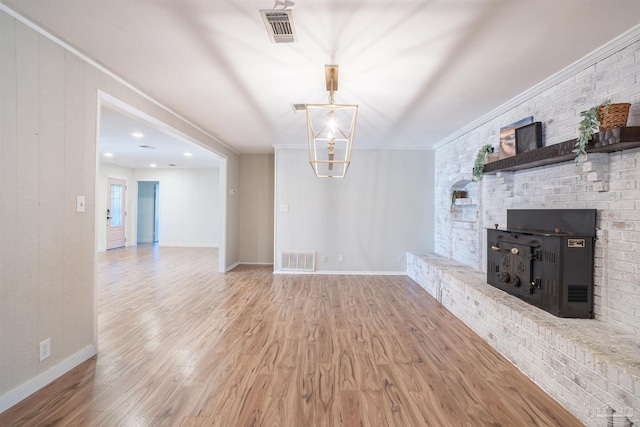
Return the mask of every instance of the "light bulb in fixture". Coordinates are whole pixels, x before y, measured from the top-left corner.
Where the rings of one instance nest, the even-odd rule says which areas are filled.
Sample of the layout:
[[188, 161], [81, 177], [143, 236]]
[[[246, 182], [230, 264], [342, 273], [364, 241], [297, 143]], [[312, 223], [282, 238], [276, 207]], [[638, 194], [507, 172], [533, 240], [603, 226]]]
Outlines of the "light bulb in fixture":
[[333, 111], [331, 111], [329, 116], [329, 120], [328, 125], [330, 134], [332, 138], [333, 138], [336, 132], [336, 121], [334, 116], [333, 115]]
[[133, 136], [135, 138], [142, 138], [145, 136], [140, 132], [134, 132], [130, 135]]
[[157, 165], [152, 163], [153, 164], [148, 165], [152, 168], [158, 167], [157, 166]]
[[351, 154], [356, 124], [358, 105], [334, 104], [334, 94], [338, 89], [338, 65], [325, 65], [325, 78], [326, 88], [329, 93], [329, 104], [305, 104], [306, 108], [309, 157], [309, 161], [317, 177], [340, 178], [344, 177], [351, 161]]
[[185, 152], [184, 155], [186, 157], [191, 157], [192, 155], [193, 154], [189, 152]]
[[112, 157], [114, 156], [113, 153], [107, 152], [106, 151], [103, 155], [106, 157]]

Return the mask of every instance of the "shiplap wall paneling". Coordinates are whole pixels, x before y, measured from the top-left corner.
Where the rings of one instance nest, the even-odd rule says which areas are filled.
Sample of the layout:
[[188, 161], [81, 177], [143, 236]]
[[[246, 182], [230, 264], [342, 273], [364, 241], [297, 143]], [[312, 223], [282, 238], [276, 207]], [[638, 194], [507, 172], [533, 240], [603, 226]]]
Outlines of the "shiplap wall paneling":
[[[64, 308], [63, 300], [64, 264], [64, 220], [65, 194], [64, 190], [65, 170], [65, 63], [65, 50], [45, 38], [39, 36], [39, 78], [36, 85], [40, 90], [39, 99], [39, 181], [38, 188], [39, 198], [38, 251], [38, 291], [37, 300], [38, 308], [36, 313], [37, 327], [36, 343], [51, 338], [51, 357], [39, 363], [44, 367], [52, 366], [62, 360], [64, 352], [58, 351], [63, 348], [64, 332], [63, 324]], [[29, 169], [21, 173], [32, 173]], [[35, 169], [32, 164], [31, 170]]]
[[0, 62], [0, 223], [0, 286], [0, 363], [0, 384], [15, 384], [13, 370], [7, 368], [12, 366], [14, 360], [17, 301], [15, 288], [18, 280], [17, 257], [17, 169], [17, 105], [15, 20], [4, 14], [0, 14], [0, 53], [2, 54]]
[[[92, 169], [87, 170], [84, 153], [86, 149], [95, 146], [95, 134], [85, 136], [85, 122], [95, 115], [96, 101], [95, 87], [92, 88], [93, 97], [85, 100], [84, 62], [72, 54], [66, 53], [66, 71], [65, 118], [66, 122], [65, 149], [65, 247], [64, 312], [63, 327], [65, 348], [80, 348], [84, 343], [91, 342], [93, 337], [92, 320], [85, 317], [90, 310], [83, 306], [93, 299], [93, 288], [89, 285], [94, 279], [88, 275], [93, 273], [95, 267], [87, 260], [92, 260], [95, 242], [91, 241], [91, 246], [82, 244], [88, 238], [94, 237], [86, 230], [92, 230], [95, 219], [94, 206], [95, 199], [93, 187], [88, 192], [84, 183], [93, 181], [86, 176], [93, 176]], [[76, 198], [79, 194], [85, 196], [85, 213], [76, 213]], [[91, 162], [95, 164], [95, 158], [90, 158]]]
[[14, 334], [13, 360], [14, 374], [10, 384], [18, 384], [28, 378], [27, 373], [37, 371], [38, 358], [37, 345], [38, 292], [39, 214], [39, 193], [38, 189], [40, 176], [39, 157], [40, 120], [39, 97], [39, 36], [21, 23], [16, 24], [17, 114], [16, 118], [18, 147], [17, 164], [17, 227], [18, 239], [15, 249], [17, 256], [16, 263], [18, 270], [17, 279], [11, 291], [15, 294], [16, 311], [15, 316], [17, 329], [22, 332]]

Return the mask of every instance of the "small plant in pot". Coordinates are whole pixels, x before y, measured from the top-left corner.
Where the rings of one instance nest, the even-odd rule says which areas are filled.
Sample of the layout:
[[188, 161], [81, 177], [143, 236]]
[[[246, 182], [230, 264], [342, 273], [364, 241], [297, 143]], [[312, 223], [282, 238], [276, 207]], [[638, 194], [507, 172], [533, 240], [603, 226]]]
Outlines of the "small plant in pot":
[[479, 150], [474, 163], [472, 175], [473, 175], [472, 181], [476, 182], [481, 181], [483, 177], [484, 164], [487, 163], [488, 157], [490, 154], [494, 152], [494, 147], [490, 144], [484, 144]]
[[587, 156], [586, 147], [593, 137], [595, 133], [616, 127], [626, 126], [630, 104], [626, 103], [612, 104], [609, 100], [604, 103], [600, 104], [580, 113], [582, 119], [578, 128], [578, 137], [573, 151], [576, 155], [575, 161], [581, 171]]
[[452, 209], [455, 205], [455, 201], [458, 199], [463, 199], [467, 197], [467, 191], [461, 190], [453, 190], [452, 192], [451, 205]]

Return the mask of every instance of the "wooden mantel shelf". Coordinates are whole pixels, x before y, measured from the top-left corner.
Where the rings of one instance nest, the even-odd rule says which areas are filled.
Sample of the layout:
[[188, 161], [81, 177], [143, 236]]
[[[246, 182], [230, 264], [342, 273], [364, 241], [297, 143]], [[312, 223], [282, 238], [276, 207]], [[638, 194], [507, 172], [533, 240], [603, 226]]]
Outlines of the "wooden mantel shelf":
[[[574, 139], [537, 149], [490, 163], [484, 165], [484, 174], [495, 174], [501, 171], [516, 171], [526, 169], [574, 160], [575, 156], [573, 152], [576, 140]], [[611, 152], [640, 147], [640, 126], [634, 126], [632, 127], [621, 127], [608, 130], [595, 134], [593, 138], [585, 148], [588, 153], [598, 153]]]

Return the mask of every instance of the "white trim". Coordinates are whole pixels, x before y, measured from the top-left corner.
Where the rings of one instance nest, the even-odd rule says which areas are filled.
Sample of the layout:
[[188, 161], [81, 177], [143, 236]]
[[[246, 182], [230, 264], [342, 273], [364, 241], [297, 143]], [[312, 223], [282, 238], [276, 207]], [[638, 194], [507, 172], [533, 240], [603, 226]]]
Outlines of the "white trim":
[[109, 69], [79, 51], [67, 43], [30, 20], [16, 11], [0, 2], [0, 10], [6, 13], [15, 19], [46, 38], [73, 54], [79, 58], [107, 75], [145, 99], [202, 133], [235, 154], [240, 155], [240, 153], [219, 139], [197, 125], [188, 120], [176, 112], [167, 107], [129, 83]]
[[238, 261], [239, 265], [264, 265], [266, 266], [273, 265], [273, 262], [252, 262]]
[[275, 150], [274, 155], [274, 166], [273, 164], [274, 176], [273, 209], [274, 209], [273, 236], [273, 260], [274, 270], [277, 263], [277, 249], [278, 245], [277, 236], [277, 227], [278, 221], [279, 209], [277, 209], [278, 203], [278, 172], [277, 168], [278, 164], [278, 150]]
[[69, 357], [41, 374], [31, 379], [17, 388], [0, 397], [0, 413], [5, 411], [68, 372], [97, 354], [97, 348], [93, 345], [89, 345]]
[[[354, 151], [371, 150], [394, 151], [430, 151], [434, 149], [423, 146], [399, 145], [371, 146], [363, 146], [354, 144], [353, 149]], [[272, 147], [276, 150], [281, 149], [304, 150], [308, 149], [308, 145], [294, 144], [273, 144]]]
[[226, 272], [227, 249], [229, 245], [227, 238], [227, 228], [228, 224], [227, 217], [227, 211], [228, 201], [227, 203], [228, 191], [227, 185], [228, 179], [228, 160], [225, 156], [221, 161], [219, 169], [219, 199], [220, 205], [219, 209], [220, 217], [219, 221], [221, 244], [218, 249], [218, 272], [222, 273]]
[[273, 274], [292, 275], [355, 275], [378, 276], [406, 276], [408, 272], [404, 271], [316, 271], [312, 272], [306, 271], [275, 270], [274, 270]]
[[580, 72], [627, 47], [633, 43], [640, 40], [640, 24], [639, 24], [568, 66], [548, 78], [528, 89], [486, 114], [480, 117], [432, 146], [434, 150], [442, 148], [462, 136], [514, 108], [526, 101], [542, 93], [546, 90], [574, 76]]
[[93, 344], [96, 354], [98, 350], [98, 319], [97, 315], [98, 309], [98, 252], [106, 252], [106, 240], [104, 248], [100, 248], [99, 244], [100, 236], [99, 230], [100, 220], [99, 210], [100, 178], [100, 140], [101, 118], [101, 100], [98, 92], [96, 95], [96, 118], [95, 141], [95, 158], [94, 181], [94, 233], [93, 276], [93, 308], [92, 316], [93, 326]]
[[241, 264], [239, 261], [232, 264], [228, 267], [227, 267], [225, 272], [228, 272], [232, 270]]
[[159, 247], [172, 247], [195, 248], [215, 248], [219, 249], [219, 245], [212, 244], [196, 243], [164, 243], [160, 241], [157, 242], [157, 243]]

